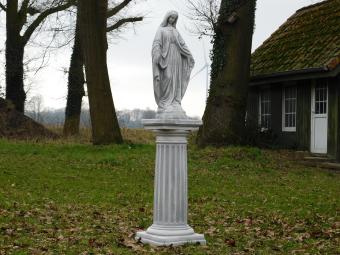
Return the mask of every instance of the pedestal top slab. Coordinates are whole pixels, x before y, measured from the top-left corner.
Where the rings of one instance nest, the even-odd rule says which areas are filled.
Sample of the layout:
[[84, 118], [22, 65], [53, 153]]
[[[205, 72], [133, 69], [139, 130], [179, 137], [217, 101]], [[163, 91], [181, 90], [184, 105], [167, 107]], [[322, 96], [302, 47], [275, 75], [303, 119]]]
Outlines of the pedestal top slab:
[[152, 130], [182, 130], [193, 131], [198, 130], [198, 129], [202, 124], [202, 120], [182, 119], [144, 119], [143, 118], [142, 123], [145, 129]]

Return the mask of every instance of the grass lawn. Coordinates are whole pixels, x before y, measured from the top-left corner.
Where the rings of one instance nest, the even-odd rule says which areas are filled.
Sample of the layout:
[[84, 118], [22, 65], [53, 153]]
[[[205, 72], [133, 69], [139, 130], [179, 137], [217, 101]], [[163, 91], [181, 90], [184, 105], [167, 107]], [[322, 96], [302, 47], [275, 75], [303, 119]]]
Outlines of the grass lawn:
[[136, 230], [147, 228], [152, 222], [152, 208], [155, 146], [151, 144], [143, 144], [95, 147], [91, 145], [72, 142], [12, 142], [0, 139], [0, 254], [179, 254], [340, 254], [340, 173], [301, 166], [287, 160], [283, 153], [240, 147], [217, 149], [209, 148], [201, 150], [191, 146], [189, 153], [189, 224], [199, 233], [205, 233], [208, 244], [204, 246], [193, 245], [176, 248], [154, 248], [138, 244], [132, 239]]

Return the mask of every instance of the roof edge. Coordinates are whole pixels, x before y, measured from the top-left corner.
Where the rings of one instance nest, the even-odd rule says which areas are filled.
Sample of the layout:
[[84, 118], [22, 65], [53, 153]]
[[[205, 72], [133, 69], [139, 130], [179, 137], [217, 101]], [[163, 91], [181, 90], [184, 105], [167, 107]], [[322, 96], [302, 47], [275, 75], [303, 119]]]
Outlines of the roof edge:
[[311, 9], [315, 7], [317, 7], [326, 3], [327, 2], [329, 1], [327, 0], [325, 0], [314, 4], [303, 7], [297, 10], [296, 13], [298, 13], [306, 10]]
[[254, 76], [251, 76], [251, 80], [265, 79], [268, 78], [280, 77], [292, 75], [298, 74], [302, 74], [320, 72], [325, 72], [329, 70], [325, 67], [319, 67], [317, 68], [312, 68], [304, 69], [289, 71], [278, 72], [274, 73], [262, 74]]
[[320, 68], [316, 68], [304, 69], [293, 71], [281, 72], [277, 73], [260, 75], [256, 76], [250, 78], [250, 86], [254, 86], [259, 85], [272, 83], [285, 81], [300, 80], [311, 78], [322, 78], [333, 77], [337, 76], [340, 72], [340, 65], [337, 66], [337, 67], [331, 70], [324, 67]]

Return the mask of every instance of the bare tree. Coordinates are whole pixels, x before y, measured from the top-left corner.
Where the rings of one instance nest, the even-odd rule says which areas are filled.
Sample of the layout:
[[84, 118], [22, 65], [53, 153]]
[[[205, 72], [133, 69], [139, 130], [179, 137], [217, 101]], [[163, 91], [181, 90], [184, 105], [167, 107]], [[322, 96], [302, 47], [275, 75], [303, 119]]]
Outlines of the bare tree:
[[36, 95], [29, 99], [29, 100], [27, 104], [27, 110], [29, 117], [40, 123], [44, 122], [43, 121], [42, 115], [43, 107], [43, 97], [40, 95]]
[[[82, 100], [82, 99], [85, 94], [84, 89], [84, 81], [85, 83], [83, 68], [84, 60], [82, 54], [79, 25], [79, 13], [78, 11], [76, 24], [74, 44], [69, 71], [68, 88], [64, 128], [63, 132], [65, 136], [75, 135], [79, 134], [79, 130]], [[131, 0], [125, 0], [117, 4], [117, 3], [112, 2], [107, 14], [108, 19], [107, 32], [116, 35], [122, 33], [129, 24], [134, 24], [135, 22], [142, 21], [144, 17], [141, 15], [133, 15], [126, 12], [133, 1]]]
[[139, 3], [143, 1], [144, 0], [120, 0], [122, 1], [118, 3], [118, 5], [116, 1], [110, 1], [107, 16], [108, 19], [107, 32], [111, 32], [115, 34], [119, 34], [120, 33], [130, 25], [143, 20], [144, 19], [144, 15], [140, 14], [133, 14], [129, 13], [130, 9], [129, 7], [133, 4], [131, 3]]
[[194, 28], [192, 32], [199, 35], [200, 37], [204, 36], [208, 36], [213, 37], [217, 30], [217, 26], [220, 6], [221, 0], [187, 0], [187, 7], [189, 11], [187, 15], [186, 15], [189, 19], [193, 21]]
[[24, 68], [23, 59], [24, 61], [25, 48], [32, 36], [39, 28], [48, 17], [59, 12], [67, 9], [74, 4], [74, 0], [47, 0], [43, 1], [33, 0], [7, 0], [5, 5], [0, 0], [0, 9], [6, 12], [6, 99], [11, 100], [18, 111], [23, 112], [26, 98], [26, 94], [24, 88]]
[[92, 129], [92, 138], [94, 144], [99, 144], [122, 143], [122, 138], [113, 101], [110, 85], [107, 64], [107, 51], [108, 47], [107, 40], [107, 24], [108, 0], [96, 1], [98, 0], [79, 0], [79, 7], [81, 42], [83, 48], [85, 64], [86, 78], [88, 91]]

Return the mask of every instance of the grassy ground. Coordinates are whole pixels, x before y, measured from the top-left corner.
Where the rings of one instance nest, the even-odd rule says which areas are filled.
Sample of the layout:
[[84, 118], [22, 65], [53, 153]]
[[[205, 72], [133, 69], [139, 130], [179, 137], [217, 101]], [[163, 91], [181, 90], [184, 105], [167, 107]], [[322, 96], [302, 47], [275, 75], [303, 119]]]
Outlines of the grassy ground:
[[189, 224], [199, 233], [205, 233], [208, 245], [204, 247], [195, 245], [176, 248], [154, 248], [137, 244], [133, 239], [134, 232], [150, 226], [152, 218], [152, 207], [155, 147], [151, 144], [134, 144], [114, 146], [94, 147], [89, 144], [72, 141], [38, 142], [12, 142], [0, 139], [0, 254], [179, 254], [340, 254], [340, 174], [312, 168], [303, 167], [287, 160], [283, 153], [264, 151], [252, 148], [197, 149], [192, 145], [189, 154]]

